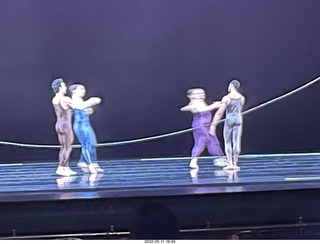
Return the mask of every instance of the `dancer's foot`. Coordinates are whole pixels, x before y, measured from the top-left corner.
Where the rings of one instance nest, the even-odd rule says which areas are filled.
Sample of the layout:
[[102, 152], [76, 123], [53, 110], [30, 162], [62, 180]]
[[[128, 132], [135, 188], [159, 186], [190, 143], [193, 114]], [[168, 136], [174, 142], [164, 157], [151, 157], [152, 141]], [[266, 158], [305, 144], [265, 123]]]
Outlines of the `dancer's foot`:
[[81, 168], [82, 171], [86, 173], [89, 173], [88, 165], [84, 162], [78, 162], [77, 166], [80, 168]]
[[197, 163], [198, 159], [196, 158], [192, 158], [194, 159], [191, 159], [189, 166], [191, 168], [193, 168], [198, 169], [199, 167]]
[[91, 174], [97, 174], [97, 171], [94, 166], [93, 163], [90, 163], [88, 166], [88, 168]]
[[94, 167], [95, 168], [97, 172], [102, 173], [100, 172], [104, 172], [104, 170], [100, 167], [98, 163], [93, 163]]
[[240, 170], [240, 167], [235, 164], [233, 167], [235, 170]]
[[217, 158], [213, 160], [213, 163], [215, 166], [222, 167], [228, 166], [228, 162], [226, 158], [220, 157], [222, 158]]
[[70, 175], [75, 175], [78, 173], [74, 171], [69, 167], [68, 166], [64, 168], [66, 169], [65, 170], [68, 172], [69, 172]]
[[61, 176], [70, 176], [70, 173], [64, 168], [66, 167], [58, 166], [57, 171], [56, 169], [56, 174], [57, 174]]
[[229, 165], [223, 168], [225, 170], [230, 170], [235, 168], [231, 165]]

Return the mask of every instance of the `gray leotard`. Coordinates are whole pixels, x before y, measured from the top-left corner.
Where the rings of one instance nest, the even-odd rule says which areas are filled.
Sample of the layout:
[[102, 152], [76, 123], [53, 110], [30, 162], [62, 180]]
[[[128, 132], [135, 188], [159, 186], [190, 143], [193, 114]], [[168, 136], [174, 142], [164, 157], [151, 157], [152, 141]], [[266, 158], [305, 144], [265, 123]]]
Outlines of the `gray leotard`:
[[241, 144], [242, 124], [243, 120], [241, 114], [243, 105], [243, 101], [241, 97], [237, 98], [229, 98], [231, 99], [229, 104], [227, 105], [226, 110], [226, 118], [224, 126], [224, 130], [225, 150], [228, 160], [229, 161], [236, 162], [238, 161], [238, 157], [241, 150]]

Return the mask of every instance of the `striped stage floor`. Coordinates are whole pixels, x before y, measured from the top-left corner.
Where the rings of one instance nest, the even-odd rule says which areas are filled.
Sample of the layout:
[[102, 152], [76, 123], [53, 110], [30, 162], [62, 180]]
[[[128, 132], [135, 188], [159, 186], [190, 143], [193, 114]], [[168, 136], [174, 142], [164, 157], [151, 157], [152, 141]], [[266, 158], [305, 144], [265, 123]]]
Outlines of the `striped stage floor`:
[[55, 174], [57, 162], [23, 162], [0, 164], [0, 202], [3, 201], [72, 199], [140, 196], [155, 196], [234, 192], [316, 188], [320, 187], [320, 153], [316, 153], [284, 154], [246, 155], [240, 156], [239, 162], [240, 170], [224, 170], [220, 167], [214, 166], [212, 157], [203, 157], [199, 159], [199, 170], [189, 168], [189, 158], [159, 158], [115, 160], [106, 160], [98, 162], [105, 172], [95, 175], [82, 172], [80, 168], [76, 168], [76, 163], [70, 163], [70, 167], [77, 172], [77, 175], [69, 177], [62, 177]]
[[241, 155], [239, 161], [240, 170], [224, 170], [220, 167], [214, 166], [212, 157], [201, 157], [198, 162], [199, 170], [189, 170], [189, 157], [103, 160], [98, 162], [105, 172], [95, 175], [84, 173], [76, 166], [76, 162], [71, 162], [70, 167], [78, 173], [71, 177], [62, 177], [55, 174], [57, 162], [20, 162], [0, 164], [0, 237], [71, 233], [117, 231], [129, 231], [131, 222], [137, 209], [146, 202], [156, 202], [166, 205], [174, 212], [182, 229], [209, 228], [237, 228], [241, 226], [284, 225], [299, 223], [320, 223], [320, 213], [317, 209], [320, 203], [320, 153]]

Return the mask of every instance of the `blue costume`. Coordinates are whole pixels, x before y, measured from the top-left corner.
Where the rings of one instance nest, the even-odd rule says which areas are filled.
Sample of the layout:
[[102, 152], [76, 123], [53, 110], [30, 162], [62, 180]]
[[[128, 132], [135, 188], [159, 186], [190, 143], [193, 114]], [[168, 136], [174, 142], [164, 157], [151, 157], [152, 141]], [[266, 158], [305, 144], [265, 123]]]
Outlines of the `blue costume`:
[[89, 120], [89, 116], [86, 112], [85, 110], [74, 109], [74, 117], [73, 128], [75, 135], [76, 133], [77, 138], [81, 145], [81, 158], [84, 158], [85, 162], [89, 164], [97, 160], [97, 155], [95, 146], [97, 143], [95, 134], [92, 128]]

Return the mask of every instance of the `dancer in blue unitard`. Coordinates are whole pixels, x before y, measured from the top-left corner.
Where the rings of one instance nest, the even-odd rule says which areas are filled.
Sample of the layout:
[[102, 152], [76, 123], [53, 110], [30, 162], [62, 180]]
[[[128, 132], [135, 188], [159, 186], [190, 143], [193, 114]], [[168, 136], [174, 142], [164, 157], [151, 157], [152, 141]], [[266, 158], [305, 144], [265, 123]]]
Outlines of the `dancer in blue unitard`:
[[104, 171], [100, 167], [96, 162], [97, 158], [96, 148], [95, 147], [97, 143], [95, 134], [91, 126], [89, 119], [89, 114], [88, 109], [100, 103], [101, 103], [101, 99], [97, 97], [92, 97], [85, 101], [83, 98], [85, 96], [86, 92], [84, 85], [78, 84], [74, 84], [69, 87], [72, 97], [74, 112], [74, 116], [73, 129], [76, 136], [81, 145], [81, 155], [87, 165], [83, 168], [87, 167], [89, 172], [93, 174]]

